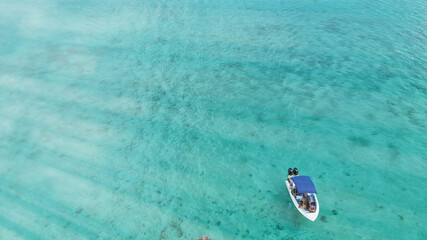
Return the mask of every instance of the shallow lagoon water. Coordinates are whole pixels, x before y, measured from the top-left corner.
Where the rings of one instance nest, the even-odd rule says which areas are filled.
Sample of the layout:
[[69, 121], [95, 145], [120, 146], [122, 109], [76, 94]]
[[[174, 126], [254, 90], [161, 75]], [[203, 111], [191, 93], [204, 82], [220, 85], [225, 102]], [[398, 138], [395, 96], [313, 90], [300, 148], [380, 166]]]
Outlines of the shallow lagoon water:
[[[0, 239], [195, 239], [203, 235], [216, 239], [427, 239], [425, 224], [427, 177], [427, 99], [425, 34], [426, 18], [424, 1], [265, 1], [21, 1], [1, 0], [0, 8]], [[321, 210], [318, 220], [313, 223], [303, 218], [294, 207], [288, 195], [284, 181], [288, 167], [298, 167], [301, 174], [312, 176], [318, 190]]]

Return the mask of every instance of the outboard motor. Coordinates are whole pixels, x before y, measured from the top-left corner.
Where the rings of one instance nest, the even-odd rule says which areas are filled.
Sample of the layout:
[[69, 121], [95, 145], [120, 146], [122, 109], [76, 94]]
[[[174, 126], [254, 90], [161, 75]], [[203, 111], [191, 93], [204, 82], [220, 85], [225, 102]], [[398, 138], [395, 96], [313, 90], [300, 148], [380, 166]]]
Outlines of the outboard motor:
[[293, 170], [293, 175], [298, 175], [298, 170], [299, 169], [295, 168]]
[[293, 171], [292, 168], [289, 168], [288, 171], [288, 175], [291, 175], [289, 176], [293, 175]]

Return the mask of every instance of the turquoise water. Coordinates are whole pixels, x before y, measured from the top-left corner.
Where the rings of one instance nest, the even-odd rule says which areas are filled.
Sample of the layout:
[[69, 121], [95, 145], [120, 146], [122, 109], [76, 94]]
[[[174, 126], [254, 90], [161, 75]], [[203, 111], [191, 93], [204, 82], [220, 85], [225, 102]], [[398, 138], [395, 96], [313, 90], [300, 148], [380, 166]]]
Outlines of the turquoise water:
[[[426, 239], [427, 157], [426, 4], [421, 0], [403, 1], [260, 0], [256, 1], [69, 1], [41, 0], [22, 1], [0, 0], [0, 239], [194, 239], [208, 234], [213, 240], [224, 239]], [[314, 223], [302, 217], [290, 201], [284, 181], [288, 167], [298, 167], [301, 174], [311, 176], [319, 192], [320, 216]]]

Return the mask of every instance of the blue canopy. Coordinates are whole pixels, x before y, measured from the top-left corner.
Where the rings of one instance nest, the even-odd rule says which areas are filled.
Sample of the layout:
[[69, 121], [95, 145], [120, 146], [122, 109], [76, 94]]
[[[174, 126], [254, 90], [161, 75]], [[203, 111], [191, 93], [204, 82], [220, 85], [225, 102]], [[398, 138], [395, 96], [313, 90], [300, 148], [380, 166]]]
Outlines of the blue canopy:
[[309, 176], [296, 176], [294, 177], [292, 177], [292, 181], [295, 183], [297, 190], [298, 193], [317, 193], [317, 192], [313, 183]]

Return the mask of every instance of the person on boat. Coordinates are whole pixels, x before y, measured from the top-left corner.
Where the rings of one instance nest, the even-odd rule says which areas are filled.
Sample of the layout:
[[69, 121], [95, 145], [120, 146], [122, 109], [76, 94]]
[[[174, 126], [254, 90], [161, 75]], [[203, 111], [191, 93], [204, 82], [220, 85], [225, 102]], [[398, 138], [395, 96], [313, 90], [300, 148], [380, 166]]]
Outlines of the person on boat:
[[315, 212], [315, 203], [314, 202], [310, 202], [310, 203], [309, 211], [311, 212]]
[[306, 193], [304, 193], [300, 202], [300, 208], [302, 207], [307, 208], [308, 198]]

